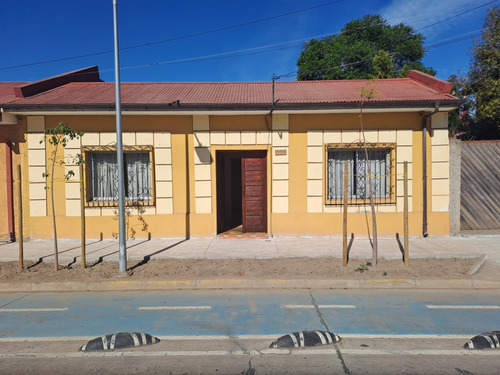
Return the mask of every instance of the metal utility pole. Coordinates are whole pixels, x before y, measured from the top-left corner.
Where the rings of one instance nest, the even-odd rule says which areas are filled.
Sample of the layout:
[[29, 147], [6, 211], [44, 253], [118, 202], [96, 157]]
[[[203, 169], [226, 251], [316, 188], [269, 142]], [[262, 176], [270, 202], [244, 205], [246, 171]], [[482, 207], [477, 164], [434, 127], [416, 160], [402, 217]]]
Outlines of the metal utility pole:
[[120, 80], [119, 57], [118, 29], [117, 10], [117, 0], [113, 0], [114, 34], [114, 46], [115, 68], [115, 79], [116, 113], [117, 160], [118, 176], [118, 199], [119, 231], [119, 269], [120, 273], [125, 273], [127, 269], [126, 250], [125, 208], [124, 185], [124, 173], [123, 150], [122, 137], [121, 114], [121, 99]]

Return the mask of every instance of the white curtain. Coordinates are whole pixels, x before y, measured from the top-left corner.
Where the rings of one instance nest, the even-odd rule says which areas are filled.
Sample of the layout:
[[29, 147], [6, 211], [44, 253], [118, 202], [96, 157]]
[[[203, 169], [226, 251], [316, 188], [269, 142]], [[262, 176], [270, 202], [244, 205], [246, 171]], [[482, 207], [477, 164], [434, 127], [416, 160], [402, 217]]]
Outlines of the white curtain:
[[149, 160], [149, 153], [128, 153], [125, 155], [127, 174], [127, 182], [126, 193], [127, 199], [146, 201], [151, 199], [151, 170]]
[[96, 152], [91, 154], [91, 175], [92, 197], [93, 200], [99, 200], [103, 201], [112, 200], [117, 200], [118, 194], [118, 180], [117, 159], [116, 152]]
[[[390, 182], [389, 171], [389, 152], [386, 150], [368, 150], [369, 165], [371, 174], [372, 189], [374, 198], [384, 198], [389, 197]], [[369, 171], [364, 149], [356, 152], [357, 164], [357, 173], [359, 176], [357, 179], [358, 190], [356, 194], [356, 198], [369, 198]]]
[[[91, 153], [91, 175], [92, 199], [99, 201], [114, 201], [118, 200], [118, 178], [117, 157], [116, 152], [95, 152]], [[149, 153], [141, 152], [129, 152], [124, 154], [125, 176], [125, 196], [127, 200], [146, 201], [151, 199], [151, 170]]]
[[344, 173], [345, 163], [348, 163], [348, 196], [352, 197], [352, 188], [355, 177], [354, 174], [354, 158], [355, 152], [347, 150], [328, 150], [328, 199], [339, 199], [343, 198], [344, 186]]
[[[368, 166], [364, 149], [352, 150], [333, 149], [328, 151], [328, 199], [339, 199], [343, 198], [343, 187], [344, 165], [348, 162], [348, 197], [356, 199], [365, 199], [369, 198], [369, 185]], [[371, 170], [371, 178], [374, 198], [390, 198], [390, 151], [385, 149], [379, 150], [368, 150], [369, 165]]]

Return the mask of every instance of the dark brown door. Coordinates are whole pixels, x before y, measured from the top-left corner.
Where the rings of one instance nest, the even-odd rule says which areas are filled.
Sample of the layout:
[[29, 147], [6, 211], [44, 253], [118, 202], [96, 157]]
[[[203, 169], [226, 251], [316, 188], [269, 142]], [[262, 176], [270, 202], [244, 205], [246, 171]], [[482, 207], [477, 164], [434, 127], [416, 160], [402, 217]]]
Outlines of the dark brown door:
[[267, 199], [266, 176], [266, 156], [261, 157], [243, 157], [241, 160], [242, 184], [242, 228], [243, 232], [267, 232]]

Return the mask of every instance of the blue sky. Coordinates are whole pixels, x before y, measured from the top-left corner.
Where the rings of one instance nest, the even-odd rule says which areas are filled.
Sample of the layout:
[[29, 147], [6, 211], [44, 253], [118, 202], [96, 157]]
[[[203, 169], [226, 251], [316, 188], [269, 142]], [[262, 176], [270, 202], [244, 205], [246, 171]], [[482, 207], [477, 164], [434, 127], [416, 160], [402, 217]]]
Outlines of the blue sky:
[[[285, 80], [295, 80], [296, 62], [305, 41], [336, 33], [349, 21], [361, 18], [367, 14], [380, 14], [391, 24], [402, 22], [412, 26], [426, 37], [425, 44], [427, 51], [423, 63], [436, 69], [438, 78], [446, 79], [452, 74], [467, 73], [471, 56], [470, 49], [473, 37], [478, 37], [488, 8], [500, 2], [489, 0], [294, 0], [118, 0], [121, 81], [269, 81], [273, 75], [286, 76]], [[0, 29], [1, 50], [0, 57], [0, 81], [31, 81], [98, 64], [103, 81], [114, 81], [113, 28], [113, 0], [1, 0], [2, 18]]]

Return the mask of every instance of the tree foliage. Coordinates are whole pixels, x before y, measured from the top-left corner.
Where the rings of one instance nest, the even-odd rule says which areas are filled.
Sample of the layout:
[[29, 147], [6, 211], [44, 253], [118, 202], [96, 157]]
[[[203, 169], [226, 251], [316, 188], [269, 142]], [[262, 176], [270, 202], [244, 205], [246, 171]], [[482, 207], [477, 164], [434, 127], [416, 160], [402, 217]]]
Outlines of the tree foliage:
[[475, 112], [476, 120], [480, 128], [478, 131], [481, 138], [488, 138], [493, 137], [498, 138], [499, 134], [498, 129], [500, 125], [500, 7], [494, 6], [487, 13], [482, 33], [480, 39], [474, 41], [473, 50], [473, 56], [469, 73], [469, 83], [470, 91], [475, 95]]
[[500, 7], [494, 6], [488, 11], [480, 38], [473, 42], [471, 65], [467, 76], [460, 76], [452, 75], [449, 79], [453, 86], [453, 94], [464, 100], [461, 106], [449, 116], [450, 135], [463, 140], [477, 139], [500, 139]]
[[386, 78], [405, 76], [412, 68], [434, 75], [435, 71], [424, 66], [421, 61], [425, 52], [423, 45], [424, 36], [414, 31], [412, 27], [401, 23], [392, 27], [379, 15], [366, 15], [364, 18], [348, 22], [338, 35], [329, 36], [321, 40], [313, 39], [306, 43], [297, 62], [298, 68], [298, 80], [349, 79], [368, 79], [376, 77]]
[[449, 121], [449, 126], [450, 136], [463, 140], [469, 140], [474, 138], [472, 134], [474, 119], [472, 115], [474, 106], [474, 101], [468, 90], [468, 84], [467, 77], [462, 74], [450, 76], [448, 80], [452, 83], [452, 87], [451, 94], [463, 100], [462, 104], [455, 110], [450, 112], [448, 119]]
[[374, 78], [394, 78], [395, 76], [394, 66], [394, 62], [390, 54], [383, 50], [379, 50], [376, 56], [372, 59], [374, 69], [377, 73]]

